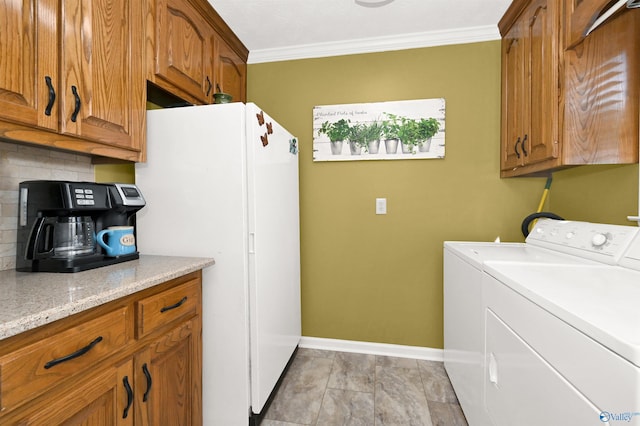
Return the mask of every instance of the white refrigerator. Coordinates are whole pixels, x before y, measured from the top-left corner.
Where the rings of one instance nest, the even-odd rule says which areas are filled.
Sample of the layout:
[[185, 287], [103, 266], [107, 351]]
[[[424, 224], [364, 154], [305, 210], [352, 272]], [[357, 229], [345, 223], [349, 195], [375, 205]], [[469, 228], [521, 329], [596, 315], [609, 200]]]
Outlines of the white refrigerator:
[[299, 209], [297, 140], [254, 104], [233, 103], [147, 111], [147, 163], [136, 164], [136, 182], [148, 204], [136, 217], [138, 251], [143, 254], [214, 257], [216, 264], [203, 270], [203, 421], [208, 426], [247, 425], [252, 412], [259, 414], [299, 342], [301, 334]]

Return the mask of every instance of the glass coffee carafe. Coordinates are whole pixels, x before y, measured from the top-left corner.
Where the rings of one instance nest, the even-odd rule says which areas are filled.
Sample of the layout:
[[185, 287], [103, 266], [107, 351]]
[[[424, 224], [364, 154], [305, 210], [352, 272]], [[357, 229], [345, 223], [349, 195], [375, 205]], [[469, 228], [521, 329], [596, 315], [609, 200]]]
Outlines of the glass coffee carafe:
[[53, 245], [54, 257], [65, 257], [65, 258], [77, 256], [88, 255], [95, 253], [95, 247], [96, 247], [94, 223], [90, 216], [66, 216], [62, 217], [58, 217], [54, 226]]

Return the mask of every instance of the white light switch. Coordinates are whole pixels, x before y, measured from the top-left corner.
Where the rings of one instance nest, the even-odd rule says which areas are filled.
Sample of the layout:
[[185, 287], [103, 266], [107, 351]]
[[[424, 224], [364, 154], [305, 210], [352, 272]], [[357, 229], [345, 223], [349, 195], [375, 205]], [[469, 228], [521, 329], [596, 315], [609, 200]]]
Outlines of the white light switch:
[[379, 215], [383, 215], [387, 214], [387, 202], [386, 198], [376, 198], [376, 214]]

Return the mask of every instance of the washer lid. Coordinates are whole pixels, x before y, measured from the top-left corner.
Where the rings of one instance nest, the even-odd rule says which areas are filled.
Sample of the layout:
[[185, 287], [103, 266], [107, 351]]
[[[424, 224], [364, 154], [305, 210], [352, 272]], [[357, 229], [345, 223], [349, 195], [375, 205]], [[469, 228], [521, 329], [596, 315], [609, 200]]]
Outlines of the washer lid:
[[490, 261], [504, 261], [515, 262], [538, 263], [565, 264], [597, 264], [596, 262], [570, 255], [546, 249], [523, 243], [459, 242], [446, 241], [444, 244], [445, 250], [449, 250], [469, 263], [478, 269], [483, 269], [483, 263]]
[[640, 367], [640, 272], [615, 266], [593, 265], [582, 265], [522, 264], [502, 262], [489, 262], [484, 266], [487, 273], [514, 290], [634, 364]]

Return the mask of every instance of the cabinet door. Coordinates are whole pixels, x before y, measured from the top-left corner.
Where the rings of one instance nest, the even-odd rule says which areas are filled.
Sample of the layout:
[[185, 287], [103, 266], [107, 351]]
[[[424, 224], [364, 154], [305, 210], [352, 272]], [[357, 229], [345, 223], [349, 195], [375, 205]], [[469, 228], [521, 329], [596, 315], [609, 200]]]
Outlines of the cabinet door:
[[[156, 0], [155, 38], [156, 42], [154, 77], [164, 80], [179, 90], [201, 102], [208, 103], [213, 91], [213, 83], [211, 71], [212, 58], [211, 53], [211, 40], [213, 31], [201, 15], [188, 1], [180, 0]], [[175, 93], [181, 97], [183, 93]]]
[[630, 9], [616, 16], [572, 49], [564, 51], [564, 99], [563, 158], [566, 164], [626, 164], [638, 162], [639, 131], [640, 125], [638, 100], [640, 96], [640, 51], [638, 44], [640, 37], [640, 9]]
[[526, 111], [525, 68], [524, 54], [525, 50], [525, 43], [521, 22], [516, 22], [502, 40], [502, 111], [501, 115], [502, 123], [502, 145], [501, 170], [509, 170], [522, 165], [524, 160], [522, 149], [522, 141], [524, 137], [525, 117]]
[[65, 27], [62, 34], [61, 101], [61, 133], [76, 135], [89, 139], [138, 149], [142, 138], [138, 131], [140, 126], [133, 114], [138, 114], [140, 107], [137, 102], [141, 95], [141, 84], [137, 79], [143, 80], [143, 71], [140, 54], [134, 45], [143, 29], [139, 27], [141, 20], [137, 19], [140, 7], [138, 0], [62, 0], [62, 21]]
[[167, 424], [179, 426], [197, 426], [202, 424], [201, 395], [201, 351], [199, 319], [196, 318], [177, 327], [156, 340], [145, 350], [137, 354], [135, 360], [136, 396], [136, 425], [154, 425]]
[[38, 426], [61, 425], [76, 426], [133, 426], [134, 417], [133, 408], [133, 389], [132, 360], [110, 368], [97, 376], [84, 382], [78, 382], [70, 385], [71, 389], [66, 388], [57, 392], [52, 392], [45, 400], [38, 404], [27, 413], [18, 413], [2, 420], [8, 424], [14, 424]]
[[601, 14], [611, 2], [610, 0], [565, 0], [565, 46], [569, 47], [574, 45], [581, 41], [594, 22]]
[[220, 37], [216, 35], [214, 38], [214, 64], [216, 88], [219, 86], [222, 92], [232, 95], [233, 101], [246, 102], [246, 64], [238, 54], [232, 50], [230, 46]]
[[52, 100], [47, 115], [45, 111], [50, 102], [50, 89], [54, 94], [58, 89], [57, 20], [58, 0], [0, 0], [0, 116], [8, 120], [57, 130], [58, 122], [57, 104]]
[[559, 106], [559, 57], [558, 44], [554, 39], [555, 20], [557, 16], [553, 2], [548, 0], [534, 0], [529, 7], [523, 23], [526, 31], [527, 48], [528, 78], [526, 84], [528, 92], [527, 97], [528, 122], [523, 138], [523, 148], [526, 164], [531, 164], [557, 157]]

